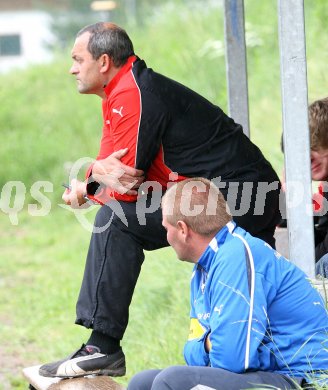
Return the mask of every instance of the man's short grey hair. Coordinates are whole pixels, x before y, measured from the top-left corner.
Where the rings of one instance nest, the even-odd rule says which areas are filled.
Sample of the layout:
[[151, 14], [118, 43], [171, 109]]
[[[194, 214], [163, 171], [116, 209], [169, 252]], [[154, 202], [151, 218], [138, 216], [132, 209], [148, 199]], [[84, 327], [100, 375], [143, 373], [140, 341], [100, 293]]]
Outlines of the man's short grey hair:
[[88, 49], [94, 59], [97, 60], [101, 55], [106, 54], [111, 58], [115, 66], [119, 67], [125, 64], [130, 56], [134, 54], [133, 44], [125, 30], [113, 23], [105, 22], [99, 22], [82, 28], [77, 34], [77, 37], [87, 32], [91, 33], [88, 45]]

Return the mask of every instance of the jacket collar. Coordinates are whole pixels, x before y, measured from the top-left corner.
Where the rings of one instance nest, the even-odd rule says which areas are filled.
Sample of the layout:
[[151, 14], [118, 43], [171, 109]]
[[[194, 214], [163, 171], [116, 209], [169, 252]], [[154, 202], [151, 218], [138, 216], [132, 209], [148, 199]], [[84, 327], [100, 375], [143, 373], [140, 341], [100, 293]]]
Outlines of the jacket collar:
[[232, 233], [236, 227], [236, 226], [235, 222], [231, 221], [230, 221], [222, 228], [210, 242], [208, 246], [198, 261], [197, 264], [207, 272], [208, 272], [211, 266], [212, 260], [213, 262], [214, 255], [219, 249], [221, 245], [225, 242], [227, 235]]
[[138, 58], [134, 55], [128, 58], [127, 62], [123, 65], [119, 71], [114, 77], [104, 88], [104, 90], [107, 96], [108, 96], [118, 83], [122, 76], [131, 70], [133, 62], [135, 62], [137, 59]]

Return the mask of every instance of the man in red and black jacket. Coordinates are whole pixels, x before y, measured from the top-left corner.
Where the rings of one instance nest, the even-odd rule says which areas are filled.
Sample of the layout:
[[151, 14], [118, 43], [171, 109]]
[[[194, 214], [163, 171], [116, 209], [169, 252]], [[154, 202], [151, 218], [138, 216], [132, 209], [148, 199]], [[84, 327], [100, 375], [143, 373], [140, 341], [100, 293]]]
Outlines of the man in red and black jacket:
[[[105, 229], [96, 229], [92, 235], [81, 289], [77, 305], [77, 323], [93, 330], [88, 342], [66, 359], [42, 366], [39, 374], [47, 376], [80, 376], [94, 373], [117, 376], [125, 374], [125, 360], [120, 344], [128, 323], [129, 307], [144, 257], [143, 250], [153, 250], [168, 246], [160, 207], [150, 211], [152, 203], [152, 195], [165, 192], [169, 182], [178, 181], [191, 177], [203, 177], [213, 180], [219, 187], [227, 200], [234, 219], [240, 226], [274, 246], [273, 236], [276, 224], [280, 220], [279, 205], [280, 182], [274, 170], [258, 148], [243, 134], [242, 127], [226, 115], [221, 109], [190, 89], [150, 69], [134, 53], [132, 42], [124, 30], [110, 23], [99, 23], [86, 27], [78, 33], [72, 52], [73, 64], [70, 72], [76, 77], [79, 92], [85, 94], [95, 94], [102, 98], [103, 118], [103, 132], [97, 161], [88, 170], [85, 183], [74, 180], [70, 183], [72, 189], [64, 193], [63, 200], [73, 207], [79, 207], [89, 198], [102, 205], [96, 216], [95, 227], [109, 226]], [[147, 189], [147, 183], [151, 184], [153, 192], [137, 190], [140, 185]]]

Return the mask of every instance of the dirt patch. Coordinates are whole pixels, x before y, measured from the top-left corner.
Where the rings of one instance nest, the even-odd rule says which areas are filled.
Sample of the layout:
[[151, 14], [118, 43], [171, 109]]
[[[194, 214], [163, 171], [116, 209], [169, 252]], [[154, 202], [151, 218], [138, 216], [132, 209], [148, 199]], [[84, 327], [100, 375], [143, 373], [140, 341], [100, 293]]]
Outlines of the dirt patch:
[[[4, 345], [3, 341], [0, 347], [1, 364], [0, 369], [0, 390], [14, 390], [12, 389], [17, 388], [23, 389], [24, 387], [19, 385], [24, 383], [25, 380], [22, 373], [23, 368], [37, 363], [33, 359], [34, 353], [34, 349], [32, 346], [27, 348], [22, 347], [14, 351], [7, 340]], [[26, 359], [26, 356], [31, 356], [31, 359]], [[27, 383], [25, 387], [27, 389]]]
[[0, 356], [2, 356], [2, 361], [0, 369], [0, 390], [12, 390], [11, 379], [22, 375], [21, 370], [23, 366], [23, 362], [21, 358], [13, 353], [7, 348], [1, 344], [0, 349]]

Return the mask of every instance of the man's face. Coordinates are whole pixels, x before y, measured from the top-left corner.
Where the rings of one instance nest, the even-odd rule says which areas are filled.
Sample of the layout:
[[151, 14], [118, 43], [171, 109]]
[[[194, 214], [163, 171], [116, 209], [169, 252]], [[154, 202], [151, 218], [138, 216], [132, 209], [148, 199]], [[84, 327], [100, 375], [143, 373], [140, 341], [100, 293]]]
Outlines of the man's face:
[[103, 91], [103, 85], [104, 83], [102, 75], [100, 71], [101, 66], [100, 59], [98, 60], [93, 59], [91, 53], [88, 51], [87, 46], [89, 41], [90, 33], [86, 32], [78, 37], [77, 38], [73, 47], [72, 52], [73, 65], [70, 69], [70, 73], [76, 76], [78, 87], [78, 91], [83, 94], [93, 94], [102, 95]]
[[323, 180], [327, 180], [328, 176], [328, 150], [326, 149], [323, 149], [315, 151], [311, 151], [311, 170], [312, 180], [319, 181]]
[[168, 222], [163, 210], [163, 219], [162, 224], [165, 229], [166, 229], [167, 233], [167, 240], [172, 247], [175, 251], [179, 259], [183, 261], [188, 261], [188, 262], [192, 261], [190, 259], [188, 247], [185, 240], [185, 235], [180, 227], [176, 227], [172, 225]]

